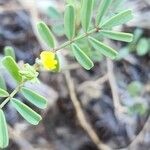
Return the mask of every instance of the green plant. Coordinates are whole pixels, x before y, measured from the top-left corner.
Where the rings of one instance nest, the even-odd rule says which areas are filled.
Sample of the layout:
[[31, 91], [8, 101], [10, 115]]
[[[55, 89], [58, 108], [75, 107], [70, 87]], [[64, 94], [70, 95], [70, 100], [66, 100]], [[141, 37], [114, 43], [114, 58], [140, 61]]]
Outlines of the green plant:
[[[47, 103], [45, 98], [37, 93], [32, 91], [26, 87], [26, 82], [33, 82], [31, 83], [39, 82], [38, 79], [39, 72], [42, 68], [48, 71], [58, 72], [60, 69], [59, 57], [56, 52], [65, 48], [71, 48], [74, 56], [81, 66], [88, 70], [90, 70], [94, 65], [93, 61], [90, 58], [86, 53], [86, 50], [83, 51], [77, 43], [86, 38], [86, 39], [93, 49], [97, 49], [103, 55], [112, 59], [115, 59], [118, 54], [118, 52], [95, 38], [96, 34], [100, 34], [103, 36], [114, 40], [118, 40], [126, 42], [132, 42], [133, 35], [129, 33], [125, 33], [116, 31], [112, 31], [113, 27], [123, 24], [127, 22], [133, 18], [131, 10], [125, 10], [118, 13], [108, 18], [103, 17], [106, 15], [108, 9], [111, 4], [112, 0], [102, 0], [99, 8], [96, 15], [95, 24], [93, 25], [92, 17], [93, 15], [94, 0], [82, 0], [81, 14], [81, 25], [83, 30], [77, 34], [76, 27], [76, 20], [77, 22], [76, 12], [72, 1], [68, 1], [68, 4], [65, 9], [64, 22], [64, 31], [68, 40], [68, 41], [57, 47], [57, 43], [56, 39], [53, 34], [48, 27], [44, 22], [38, 22], [37, 27], [38, 31], [41, 38], [47, 45], [51, 51], [43, 51], [40, 56], [40, 60], [38, 57], [34, 65], [25, 64], [21, 67], [18, 66], [15, 59], [14, 51], [11, 47], [6, 47], [4, 51], [6, 56], [2, 60], [2, 64], [16, 82], [17, 86], [13, 91], [9, 93], [6, 87], [5, 81], [1, 75], [0, 78], [0, 95], [1, 99], [0, 110], [0, 147], [4, 148], [8, 146], [9, 140], [8, 134], [7, 125], [3, 109], [6, 104], [10, 102], [10, 103], [20, 114], [20, 115], [30, 123], [34, 125], [38, 124], [42, 118], [42, 117], [28, 106], [19, 100], [15, 98], [16, 95], [19, 91], [29, 102], [42, 109], [46, 108]], [[53, 9], [53, 15], [60, 17]]]
[[135, 97], [137, 97], [142, 93], [143, 87], [142, 83], [138, 81], [133, 81], [129, 84], [128, 85], [127, 90], [130, 95], [130, 96]]
[[150, 39], [146, 37], [143, 36], [143, 30], [139, 28], [138, 28], [134, 30], [134, 38], [132, 42], [133, 43], [128, 44], [122, 48], [121, 48], [117, 57], [117, 60], [120, 60], [128, 56], [132, 51], [133, 54], [133, 52], [137, 54], [137, 55], [141, 57], [146, 55], [150, 53]]
[[145, 115], [147, 112], [148, 108], [147, 104], [142, 97], [142, 95], [144, 91], [144, 85], [139, 81], [132, 81], [132, 82], [128, 84], [127, 89], [128, 92], [130, 97], [132, 97], [133, 101], [131, 102], [129, 106], [127, 106], [128, 113], [131, 115], [135, 115], [136, 114], [141, 115]]

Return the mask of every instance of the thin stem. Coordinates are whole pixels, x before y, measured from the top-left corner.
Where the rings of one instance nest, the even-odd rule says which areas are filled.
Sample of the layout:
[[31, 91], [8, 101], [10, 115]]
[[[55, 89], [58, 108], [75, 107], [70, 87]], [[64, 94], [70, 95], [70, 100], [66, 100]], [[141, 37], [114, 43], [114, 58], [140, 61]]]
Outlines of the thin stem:
[[96, 32], [99, 32], [100, 29], [99, 28], [95, 28], [91, 30], [90, 31], [79, 36], [71, 40], [66, 42], [59, 47], [52, 50], [55, 52], [64, 48], [65, 48], [75, 42], [89, 36], [90, 35]]
[[[19, 84], [12, 92], [0, 105], [0, 109], [1, 109], [14, 97], [20, 90], [23, 86], [27, 80], [24, 79], [23, 81], [19, 83]], [[39, 65], [36, 63], [33, 65], [36, 71], [39, 71]]]
[[12, 92], [9, 96], [10, 97], [8, 97], [1, 103], [0, 108], [1, 110], [10, 100], [11, 99], [20, 91], [20, 89], [24, 84], [24, 82], [21, 82]]
[[77, 118], [81, 126], [87, 133], [91, 139], [95, 144], [99, 150], [111, 150], [111, 148], [102, 142], [99, 138], [97, 134], [91, 125], [87, 120], [83, 110], [80, 103], [79, 104], [79, 100], [77, 98], [75, 90], [74, 84], [69, 71], [65, 71], [65, 75], [66, 81], [68, 88], [71, 100], [75, 109]]
[[126, 111], [125, 107], [122, 106], [120, 102], [119, 94], [118, 93], [118, 89], [117, 85], [116, 80], [113, 69], [114, 66], [112, 60], [111, 61], [108, 57], [107, 60], [107, 65], [108, 75], [108, 79], [110, 86], [112, 94], [113, 100], [115, 111], [116, 116], [119, 120], [120, 115], [124, 112], [126, 112]]

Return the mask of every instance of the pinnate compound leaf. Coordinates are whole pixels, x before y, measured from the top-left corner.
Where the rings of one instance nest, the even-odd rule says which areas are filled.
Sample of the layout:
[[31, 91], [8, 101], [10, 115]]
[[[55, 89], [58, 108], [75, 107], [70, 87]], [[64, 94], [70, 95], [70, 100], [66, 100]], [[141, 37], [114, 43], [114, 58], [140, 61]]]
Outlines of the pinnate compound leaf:
[[82, 0], [81, 16], [81, 23], [83, 28], [85, 32], [87, 32], [89, 28], [91, 20], [93, 7], [94, 5], [94, 0]]
[[53, 48], [55, 47], [55, 42], [56, 44], [55, 39], [52, 33], [49, 28], [45, 23], [41, 21], [41, 23], [40, 21], [37, 25], [37, 29], [42, 40], [46, 43], [48, 47]]
[[95, 65], [93, 63], [87, 55], [75, 44], [72, 44], [72, 47], [73, 53], [76, 59], [82, 67], [83, 67], [87, 70], [89, 70]]
[[129, 21], [133, 18], [132, 11], [130, 10], [126, 10], [121, 12], [116, 15], [115, 15], [109, 19], [101, 25], [101, 28], [105, 29], [108, 28], [106, 29], [111, 29], [112, 27], [120, 25], [125, 23]]
[[74, 37], [75, 33], [75, 11], [73, 6], [71, 5], [67, 5], [65, 10], [64, 21], [64, 25], [66, 36], [69, 38], [67, 39], [72, 39]]
[[92, 37], [89, 37], [89, 40], [93, 47], [98, 50], [104, 55], [107, 57], [110, 57], [111, 59], [115, 59], [118, 54], [118, 52], [108, 46], [101, 42], [100, 42]]
[[6, 148], [8, 146], [9, 142], [8, 130], [6, 120], [4, 113], [2, 109], [0, 109], [0, 148]]
[[16, 81], [21, 82], [22, 80], [22, 78], [20, 74], [19, 73], [20, 70], [17, 64], [14, 59], [10, 56], [5, 56], [2, 61], [3, 66], [5, 67], [10, 74]]
[[133, 34], [121, 32], [112, 31], [106, 30], [101, 30], [100, 33], [104, 36], [111, 39], [121, 41], [127, 42], [131, 42], [133, 39]]
[[108, 9], [112, 1], [113, 0], [102, 0], [99, 7], [96, 19], [96, 25], [99, 26], [101, 22], [103, 17]]
[[0, 97], [8, 97], [9, 95], [9, 93], [3, 89], [0, 88]]
[[40, 115], [33, 110], [25, 104], [19, 100], [14, 98], [12, 98], [11, 101], [12, 106], [16, 109], [23, 118], [31, 124], [34, 125], [40, 124], [39, 123], [42, 119]]
[[47, 104], [47, 100], [42, 96], [34, 92], [27, 88], [23, 87], [21, 90], [21, 92], [27, 100], [39, 108], [44, 109], [46, 108]]

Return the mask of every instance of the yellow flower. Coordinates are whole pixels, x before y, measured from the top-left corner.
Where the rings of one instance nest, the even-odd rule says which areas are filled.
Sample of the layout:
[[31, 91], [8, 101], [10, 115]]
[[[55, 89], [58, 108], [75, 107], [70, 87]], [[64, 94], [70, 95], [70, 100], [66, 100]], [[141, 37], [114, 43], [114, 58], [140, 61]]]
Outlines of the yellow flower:
[[43, 51], [40, 55], [41, 61], [43, 65], [46, 70], [51, 70], [56, 69], [57, 61], [55, 58], [55, 53], [48, 51]]

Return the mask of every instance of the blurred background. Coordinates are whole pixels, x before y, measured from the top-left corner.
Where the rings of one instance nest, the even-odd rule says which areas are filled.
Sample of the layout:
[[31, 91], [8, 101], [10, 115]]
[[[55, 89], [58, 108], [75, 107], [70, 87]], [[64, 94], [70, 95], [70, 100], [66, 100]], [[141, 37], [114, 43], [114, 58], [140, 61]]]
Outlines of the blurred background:
[[[41, 123], [37, 126], [32, 126], [25, 122], [11, 106], [7, 105], [6, 112], [7, 120], [9, 124], [10, 136], [10, 144], [7, 150], [93, 150], [97, 150], [96, 146], [85, 131], [81, 127], [77, 119], [75, 110], [70, 99], [70, 95], [63, 71], [67, 70], [70, 72], [76, 92], [77, 97], [84, 111], [86, 118], [93, 128], [101, 141], [108, 145], [113, 149], [122, 149], [120, 148], [135, 150], [150, 150], [150, 120], [149, 116], [150, 94], [150, 0], [113, 0], [109, 13], [111, 15], [127, 8], [132, 9], [134, 14], [134, 19], [127, 24], [116, 28], [116, 30], [134, 33], [134, 39], [132, 43], [117, 42], [112, 40], [106, 40], [109, 45], [119, 51], [119, 56], [114, 62], [104, 57], [96, 50], [92, 50], [87, 41], [83, 40], [79, 42], [80, 46], [92, 59], [95, 63], [95, 67], [88, 72], [78, 65], [70, 52], [66, 49], [61, 52], [62, 73], [41, 72], [40, 77], [41, 85], [30, 85], [32, 89], [36, 89], [38, 91], [48, 99], [48, 108], [41, 112], [43, 119]], [[26, 62], [32, 64], [39, 55], [41, 51], [47, 49], [43, 43], [39, 40], [36, 29], [36, 24], [40, 19], [47, 23], [58, 40], [58, 45], [67, 40], [64, 34], [63, 20], [63, 16], [65, 5], [70, 0], [0, 0], [0, 59], [4, 56], [3, 50], [5, 46], [11, 46], [14, 48], [18, 63]], [[76, 8], [78, 17], [77, 18], [76, 29], [80, 33], [80, 0], [74, 0], [73, 3]], [[14, 84], [9, 77], [9, 75], [0, 68], [0, 72], [5, 78], [7, 82], [7, 86], [10, 91], [14, 88]], [[94, 8], [95, 13], [101, 0], [96, 0]], [[95, 35], [100, 39], [99, 35]], [[21, 97], [21, 95], [16, 96]]]

